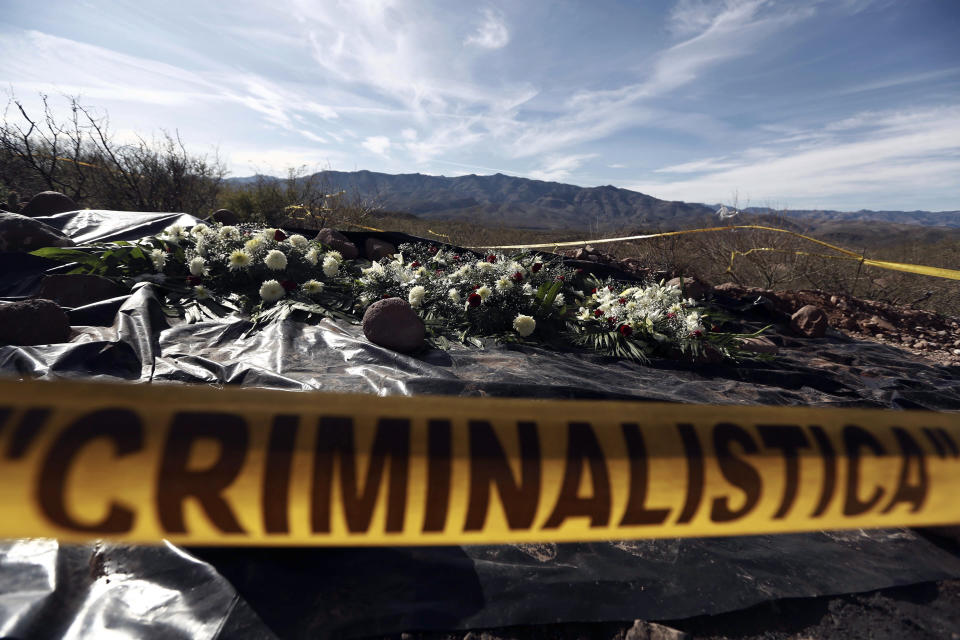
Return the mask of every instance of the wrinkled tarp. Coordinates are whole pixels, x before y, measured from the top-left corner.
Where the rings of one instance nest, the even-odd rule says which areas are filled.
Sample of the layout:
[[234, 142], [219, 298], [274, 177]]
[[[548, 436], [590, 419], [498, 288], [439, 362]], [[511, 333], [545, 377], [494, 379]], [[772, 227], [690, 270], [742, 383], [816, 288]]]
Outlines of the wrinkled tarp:
[[[911, 532], [898, 530], [714, 539], [402, 549], [195, 549], [197, 559], [174, 547], [62, 546], [37, 540], [0, 546], [0, 629], [12, 636], [44, 637], [36, 620], [56, 622], [48, 636], [97, 637], [109, 625], [134, 638], [156, 617], [162, 637], [270, 637], [254, 611], [281, 637], [357, 636], [419, 628], [448, 629], [571, 621], [681, 618], [738, 609], [766, 600], [860, 591], [960, 576], [958, 558]], [[166, 317], [153, 286], [142, 282], [127, 296], [68, 310], [75, 333], [70, 343], [30, 347], [0, 346], [0, 374], [45, 379], [73, 378], [171, 384], [197, 383], [398, 395], [432, 394], [515, 397], [608, 398], [696, 403], [882, 407], [960, 410], [960, 369], [934, 366], [886, 345], [858, 343], [835, 332], [819, 340], [799, 340], [773, 332], [782, 352], [774, 361], [735, 365], [698, 365], [661, 361], [650, 367], [579, 352], [560, 352], [526, 346], [462, 347], [405, 356], [368, 343], [357, 325], [325, 320], [315, 325], [287, 320], [245, 337], [250, 322], [239, 316], [189, 324]], [[136, 239], [176, 223], [193, 224], [194, 218], [177, 214], [81, 211], [41, 219], [82, 241]], [[0, 297], [31, 295], [45, 270], [63, 267], [29, 256], [0, 253]], [[743, 309], [741, 300], [718, 300], [754, 328], [774, 320], [760, 307]], [[113, 572], [111, 562], [98, 561], [104, 575], [85, 579], [77, 572], [92, 571], [77, 558], [119, 557], [127, 568]]]

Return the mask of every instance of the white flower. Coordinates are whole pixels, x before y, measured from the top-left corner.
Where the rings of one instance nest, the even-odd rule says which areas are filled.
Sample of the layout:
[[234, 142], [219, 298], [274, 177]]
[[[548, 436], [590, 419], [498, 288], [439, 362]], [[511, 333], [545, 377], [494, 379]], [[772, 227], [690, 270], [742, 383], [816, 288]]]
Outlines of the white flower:
[[337, 275], [339, 267], [339, 262], [328, 254], [324, 258], [322, 267], [324, 274], [328, 277], [333, 277]]
[[316, 266], [318, 262], [319, 258], [319, 251], [316, 247], [312, 247], [304, 256], [307, 261], [312, 265]]
[[522, 288], [522, 292], [526, 295], [533, 295], [534, 291], [532, 285], [529, 283], [525, 283]]
[[196, 242], [195, 246], [195, 250], [197, 254], [203, 257], [207, 257], [208, 253], [208, 247], [209, 243], [206, 236], [200, 236]]
[[268, 280], [263, 283], [259, 290], [259, 294], [264, 301], [269, 302], [278, 300], [284, 296], [286, 292], [283, 286], [276, 280]]
[[150, 257], [156, 271], [158, 272], [162, 272], [165, 266], [166, 262], [166, 254], [163, 250], [159, 249], [153, 249], [151, 252]]
[[261, 240], [270, 241], [274, 241], [277, 230], [276, 228], [266, 228], [260, 232], [259, 237]]
[[691, 333], [697, 332], [701, 332], [705, 329], [700, 325], [701, 318], [699, 314], [694, 311], [685, 317], [685, 324], [687, 331]]
[[192, 259], [189, 264], [189, 270], [192, 276], [202, 276], [206, 274], [206, 263], [203, 258], [198, 256]]
[[448, 296], [451, 301], [457, 304], [461, 301], [461, 297], [459, 293], [455, 288], [451, 288], [448, 292]]
[[262, 243], [262, 239], [258, 237], [253, 237], [246, 242], [244, 246], [247, 252], [252, 254], [259, 248]]
[[419, 307], [422, 303], [426, 290], [423, 286], [413, 286], [408, 295], [408, 301], [412, 307]]
[[585, 321], [590, 319], [591, 315], [590, 310], [584, 307], [580, 307], [578, 313], [576, 317], [580, 320]]
[[306, 237], [299, 234], [295, 234], [288, 237], [287, 240], [291, 245], [297, 248], [302, 249], [306, 247], [309, 242]]
[[382, 264], [378, 262], [373, 262], [369, 268], [360, 269], [364, 276], [373, 277], [385, 275], [385, 270]]
[[277, 271], [281, 271], [285, 269], [287, 265], [287, 256], [281, 251], [275, 249], [269, 251], [264, 259], [264, 262], [269, 269]]
[[478, 270], [485, 274], [488, 274], [493, 272], [495, 268], [495, 264], [484, 261], [478, 261], [475, 265]]
[[191, 233], [195, 236], [199, 237], [213, 232], [212, 231], [209, 226], [203, 223], [198, 223], [191, 228]]
[[475, 291], [480, 296], [482, 301], [484, 301], [491, 295], [491, 290], [485, 284]]
[[562, 293], [558, 293], [554, 300], [554, 302], [555, 306], [560, 307], [564, 306], [565, 302], [565, 298], [563, 294]]
[[229, 269], [233, 271], [248, 267], [252, 260], [250, 254], [243, 250], [234, 250], [229, 257]]
[[193, 293], [195, 298], [200, 299], [205, 299], [210, 297], [209, 291], [205, 287], [201, 285], [197, 285], [193, 287]]
[[222, 227], [219, 231], [219, 236], [224, 239], [239, 239], [240, 236], [237, 227], [228, 225]]
[[513, 327], [521, 337], [527, 337], [534, 332], [536, 325], [535, 319], [530, 316], [520, 314], [516, 316], [513, 322]]
[[506, 291], [512, 288], [513, 284], [508, 278], [502, 277], [497, 281], [495, 286], [498, 291]]
[[326, 252], [325, 257], [329, 257], [339, 263], [343, 261], [343, 257], [341, 253], [335, 250], [333, 250]]
[[173, 225], [168, 228], [164, 232], [167, 237], [171, 240], [176, 241], [180, 241], [186, 237], [186, 233], [181, 225]]
[[314, 279], [310, 279], [302, 285], [303, 291], [309, 295], [314, 295], [319, 293], [324, 289], [324, 284]]

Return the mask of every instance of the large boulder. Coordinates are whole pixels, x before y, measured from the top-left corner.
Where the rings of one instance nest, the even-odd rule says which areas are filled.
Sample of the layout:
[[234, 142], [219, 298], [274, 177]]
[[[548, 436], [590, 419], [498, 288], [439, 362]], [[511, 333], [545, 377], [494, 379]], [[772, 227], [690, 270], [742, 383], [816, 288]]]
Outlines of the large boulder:
[[80, 208], [71, 198], [59, 192], [51, 191], [45, 191], [35, 195], [25, 206], [20, 212], [23, 216], [34, 217], [48, 216], [70, 211], [75, 211]]
[[71, 334], [69, 319], [63, 309], [53, 301], [44, 299], [30, 299], [11, 303], [0, 303], [0, 345], [37, 345], [67, 342]]
[[29, 251], [44, 247], [59, 247], [74, 246], [75, 242], [54, 228], [41, 222], [20, 214], [5, 212], [0, 212], [0, 252]]
[[331, 228], [324, 228], [319, 231], [315, 238], [315, 240], [341, 253], [344, 259], [350, 260], [358, 258], [359, 252], [355, 244], [351, 242], [348, 238], [341, 233]]
[[128, 291], [122, 286], [112, 280], [101, 276], [85, 274], [57, 274], [45, 276], [41, 283], [37, 297], [52, 300], [65, 307], [77, 307], [125, 295]]
[[216, 222], [226, 225], [235, 225], [239, 223], [240, 219], [238, 215], [229, 209], [219, 209], [212, 214], [208, 219], [209, 221]]
[[408, 302], [399, 298], [388, 298], [374, 303], [367, 308], [362, 323], [364, 334], [370, 342], [399, 352], [408, 353], [416, 351], [424, 347], [425, 325]]
[[682, 289], [688, 298], [701, 299], [709, 292], [711, 288], [702, 282], [689, 276], [684, 277], [677, 277], [673, 278], [666, 283], [667, 286], [674, 286]]
[[394, 245], [385, 241], [374, 238], [369, 238], [365, 240], [364, 253], [367, 258], [372, 261], [376, 261], [396, 254], [397, 250]]
[[806, 305], [794, 313], [791, 318], [790, 326], [796, 333], [813, 338], [821, 338], [825, 336], [828, 325], [828, 318], [824, 311], [814, 305]]

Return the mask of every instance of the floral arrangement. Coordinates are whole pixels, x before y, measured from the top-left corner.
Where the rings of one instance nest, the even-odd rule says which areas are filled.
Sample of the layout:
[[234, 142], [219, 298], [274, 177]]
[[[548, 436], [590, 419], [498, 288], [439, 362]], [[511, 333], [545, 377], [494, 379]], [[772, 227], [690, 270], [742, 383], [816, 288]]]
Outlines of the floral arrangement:
[[188, 229], [173, 225], [160, 235], [133, 242], [101, 243], [84, 247], [39, 249], [34, 254], [76, 263], [73, 272], [97, 273], [129, 284], [148, 280], [166, 292], [169, 305], [190, 315], [220, 316], [232, 309], [250, 314], [254, 329], [298, 311], [305, 316], [336, 317], [357, 323], [367, 307], [380, 299], [398, 297], [408, 301], [426, 323], [432, 344], [445, 349], [451, 339], [479, 346], [490, 339], [500, 342], [534, 342], [559, 347], [579, 347], [644, 362], [651, 357], [700, 357], [710, 353], [731, 357], [739, 355], [738, 339], [748, 335], [716, 332], [710, 314], [676, 287], [654, 284], [639, 286], [611, 279], [601, 280], [565, 265], [559, 256], [528, 253], [506, 254], [498, 252], [479, 254], [423, 242], [400, 245], [396, 254], [378, 261], [345, 261], [341, 254], [314, 240], [278, 229], [200, 224]]

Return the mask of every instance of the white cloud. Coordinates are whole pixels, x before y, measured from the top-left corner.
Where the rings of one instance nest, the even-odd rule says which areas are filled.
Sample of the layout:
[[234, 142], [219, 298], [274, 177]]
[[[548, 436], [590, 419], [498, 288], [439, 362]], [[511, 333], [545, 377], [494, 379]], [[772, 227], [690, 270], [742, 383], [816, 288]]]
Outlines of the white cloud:
[[401, 137], [409, 141], [415, 141], [418, 136], [417, 130], [410, 128], [406, 128], [401, 131]]
[[573, 155], [552, 156], [547, 159], [546, 164], [539, 169], [529, 172], [529, 176], [534, 179], [549, 181], [560, 181], [568, 178], [571, 174], [588, 160], [597, 157], [598, 154], [575, 154]]
[[502, 15], [492, 9], [488, 8], [483, 11], [484, 17], [483, 22], [479, 25], [475, 33], [466, 38], [465, 44], [477, 46], [486, 49], [499, 49], [505, 47], [509, 41], [509, 32]]
[[365, 138], [362, 144], [363, 147], [372, 152], [379, 155], [386, 155], [391, 146], [391, 143], [389, 138], [385, 136], [373, 136]]

